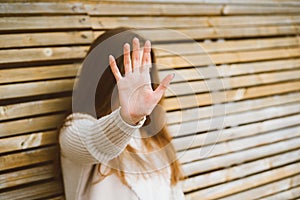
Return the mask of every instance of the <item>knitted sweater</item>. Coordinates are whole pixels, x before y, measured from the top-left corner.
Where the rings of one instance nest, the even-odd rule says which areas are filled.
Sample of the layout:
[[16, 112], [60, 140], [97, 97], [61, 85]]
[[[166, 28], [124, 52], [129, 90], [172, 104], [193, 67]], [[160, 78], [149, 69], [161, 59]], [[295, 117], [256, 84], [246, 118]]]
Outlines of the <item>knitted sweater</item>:
[[139, 147], [137, 139], [133, 140], [133, 136], [139, 134], [139, 128], [143, 125], [145, 118], [138, 125], [134, 126], [128, 124], [120, 117], [120, 108], [108, 115], [99, 119], [94, 118], [90, 115], [81, 113], [73, 113], [66, 118], [70, 119], [60, 131], [59, 139], [61, 151], [61, 163], [62, 167], [66, 200], [98, 200], [102, 199], [109, 200], [125, 199], [132, 200], [157, 200], [155, 199], [168, 200], [172, 199], [180, 200], [184, 199], [183, 193], [180, 185], [172, 187], [170, 183], [170, 167], [167, 168], [167, 173], [168, 178], [163, 178], [158, 174], [145, 179], [126, 172], [125, 177], [129, 185], [124, 185], [115, 174], [109, 175], [102, 180], [98, 181], [101, 175], [99, 174], [97, 165], [101, 163], [101, 169], [105, 171], [105, 164], [121, 154], [128, 144]]

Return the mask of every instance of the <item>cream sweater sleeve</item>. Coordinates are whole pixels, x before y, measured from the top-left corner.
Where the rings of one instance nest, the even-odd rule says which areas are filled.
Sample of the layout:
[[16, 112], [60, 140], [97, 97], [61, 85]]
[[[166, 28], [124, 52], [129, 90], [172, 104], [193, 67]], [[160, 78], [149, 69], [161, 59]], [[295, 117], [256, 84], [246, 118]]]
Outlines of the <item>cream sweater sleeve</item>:
[[74, 113], [68, 116], [72, 119], [60, 130], [59, 140], [61, 151], [61, 155], [75, 162], [82, 164], [86, 164], [105, 163], [119, 155], [125, 148], [129, 142], [134, 132], [142, 126], [145, 120], [145, 117], [137, 126], [132, 126], [125, 122], [123, 120], [120, 115], [120, 108], [108, 115], [99, 119], [94, 118], [90, 115], [81, 113]]

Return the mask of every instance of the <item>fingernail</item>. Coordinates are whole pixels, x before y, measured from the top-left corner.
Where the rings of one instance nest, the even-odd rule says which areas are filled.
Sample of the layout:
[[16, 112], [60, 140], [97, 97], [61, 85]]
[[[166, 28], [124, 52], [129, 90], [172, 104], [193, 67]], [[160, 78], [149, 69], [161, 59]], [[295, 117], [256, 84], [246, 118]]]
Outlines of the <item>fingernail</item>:
[[175, 73], [172, 73], [172, 80], [175, 76]]
[[151, 44], [151, 43], [148, 39], [145, 43], [145, 45], [146, 45], [150, 46]]

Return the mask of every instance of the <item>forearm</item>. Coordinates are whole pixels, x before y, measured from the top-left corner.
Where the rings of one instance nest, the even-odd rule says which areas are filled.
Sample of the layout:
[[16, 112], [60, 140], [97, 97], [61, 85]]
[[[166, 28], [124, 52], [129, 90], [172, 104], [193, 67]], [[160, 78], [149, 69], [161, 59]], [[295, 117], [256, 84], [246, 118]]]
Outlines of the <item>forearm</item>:
[[62, 155], [74, 161], [79, 162], [83, 164], [92, 164], [100, 162], [104, 163], [118, 156], [126, 147], [135, 131], [142, 126], [143, 120], [139, 125], [133, 126], [129, 125], [121, 118], [120, 113], [118, 109], [106, 116], [99, 119], [96, 119], [91, 116], [86, 114], [76, 113], [73, 114], [74, 120], [65, 128], [61, 129], [60, 136], [60, 142]]

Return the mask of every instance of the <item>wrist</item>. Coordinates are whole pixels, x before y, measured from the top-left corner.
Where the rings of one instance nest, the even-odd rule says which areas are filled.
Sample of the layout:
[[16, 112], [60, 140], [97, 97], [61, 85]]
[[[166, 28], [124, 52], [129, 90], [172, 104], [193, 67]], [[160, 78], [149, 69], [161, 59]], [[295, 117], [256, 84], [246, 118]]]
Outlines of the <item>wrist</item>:
[[120, 111], [120, 115], [123, 120], [130, 125], [134, 125], [133, 126], [140, 124], [139, 123], [144, 120], [145, 116], [135, 116], [128, 114], [121, 108]]

